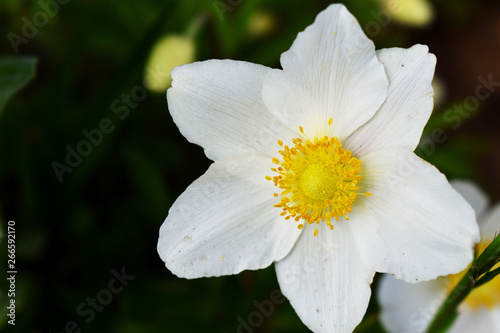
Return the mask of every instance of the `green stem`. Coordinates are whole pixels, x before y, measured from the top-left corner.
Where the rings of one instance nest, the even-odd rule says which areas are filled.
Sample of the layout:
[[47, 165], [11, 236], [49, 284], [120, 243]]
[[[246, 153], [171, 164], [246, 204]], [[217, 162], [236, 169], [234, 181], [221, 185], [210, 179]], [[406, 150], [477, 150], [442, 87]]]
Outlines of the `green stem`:
[[500, 267], [490, 271], [482, 276], [476, 283], [474, 287], [475, 288], [477, 288], [490, 281], [497, 275], [500, 274]]
[[500, 258], [500, 237], [496, 237], [492, 242], [476, 260], [472, 264], [470, 268], [448, 296], [443, 303], [437, 313], [427, 330], [428, 333], [441, 333], [446, 332], [453, 322], [458, 314], [457, 309], [459, 305], [473, 289], [482, 285], [494, 278], [500, 271], [498, 268], [490, 271], [498, 262]]

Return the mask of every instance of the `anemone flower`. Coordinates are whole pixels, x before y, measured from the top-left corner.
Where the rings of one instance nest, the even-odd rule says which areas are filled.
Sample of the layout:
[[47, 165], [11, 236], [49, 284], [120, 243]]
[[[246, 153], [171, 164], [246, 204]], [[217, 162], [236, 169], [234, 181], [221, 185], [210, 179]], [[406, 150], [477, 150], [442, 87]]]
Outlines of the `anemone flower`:
[[[460, 273], [417, 284], [408, 284], [395, 279], [388, 275], [383, 276], [380, 283], [378, 296], [381, 307], [381, 320], [383, 324], [390, 332], [405, 333], [421, 333], [425, 331], [442, 303], [464, 275], [466, 270]], [[458, 307], [459, 314], [448, 332], [453, 333], [464, 333], [477, 332], [500, 333], [500, 276], [496, 276], [489, 282], [473, 290]], [[500, 230], [500, 204], [487, 208], [488, 198], [476, 184], [468, 181], [453, 181], [452, 185], [464, 196], [476, 211], [481, 234], [481, 240], [476, 246], [478, 257], [491, 242]], [[500, 267], [499, 263], [494, 268]]]
[[319, 14], [314, 23], [299, 34], [290, 49], [281, 55], [281, 70], [246, 62], [227, 60], [210, 60], [177, 67], [172, 72], [172, 86], [167, 93], [169, 111], [182, 134], [191, 142], [203, 147], [208, 158], [214, 161], [205, 174], [191, 184], [172, 206], [160, 230], [158, 252], [169, 270], [179, 277], [194, 278], [236, 274], [244, 270], [262, 269], [274, 263], [281, 289], [303, 322], [315, 332], [351, 332], [364, 316], [371, 293], [370, 286], [375, 272], [387, 272], [404, 281], [422, 281], [461, 271], [472, 259], [473, 247], [479, 236], [473, 209], [450, 185], [443, 173], [413, 154], [433, 107], [432, 79], [436, 60], [426, 46], [417, 45], [408, 49], [394, 48], [375, 51], [374, 45], [365, 35], [356, 20], [343, 5], [333, 4]]

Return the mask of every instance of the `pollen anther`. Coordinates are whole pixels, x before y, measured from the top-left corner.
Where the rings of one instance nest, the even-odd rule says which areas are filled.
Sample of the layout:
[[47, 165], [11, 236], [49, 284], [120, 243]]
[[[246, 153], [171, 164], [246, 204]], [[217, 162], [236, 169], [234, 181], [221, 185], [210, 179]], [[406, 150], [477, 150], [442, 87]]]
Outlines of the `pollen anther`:
[[[340, 218], [350, 220], [346, 214], [352, 211], [352, 206], [357, 196], [359, 187], [357, 185], [361, 178], [360, 172], [361, 162], [356, 158], [352, 156], [352, 152], [344, 149], [341, 142], [335, 137], [325, 137], [309, 139], [294, 138], [292, 147], [284, 146], [284, 150], [280, 150], [281, 160], [273, 157], [272, 162], [280, 166], [270, 169], [278, 175], [271, 177], [267, 175], [266, 179], [273, 181], [275, 186], [283, 190], [274, 195], [281, 196], [280, 202], [274, 205], [282, 210], [281, 215], [288, 219], [292, 218], [296, 221], [305, 220], [298, 225], [299, 230], [304, 227], [304, 222], [310, 224], [324, 222], [333, 230], [332, 219], [338, 222]], [[278, 144], [283, 147], [283, 142], [279, 139]], [[364, 193], [368, 198], [372, 193], [366, 192]], [[303, 128], [299, 127], [300, 132], [304, 133]], [[331, 125], [333, 118], [327, 122]], [[313, 234], [317, 235], [317, 228]]]

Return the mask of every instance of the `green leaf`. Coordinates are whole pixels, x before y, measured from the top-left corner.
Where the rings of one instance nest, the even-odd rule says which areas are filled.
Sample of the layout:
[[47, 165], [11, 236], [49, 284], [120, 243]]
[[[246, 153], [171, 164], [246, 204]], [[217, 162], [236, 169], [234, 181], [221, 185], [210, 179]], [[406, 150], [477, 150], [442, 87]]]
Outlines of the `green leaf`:
[[497, 236], [478, 258], [474, 261], [469, 269], [464, 276], [444, 301], [427, 330], [430, 333], [437, 333], [446, 332], [458, 315], [457, 309], [460, 304], [472, 290], [484, 284], [500, 273], [499, 269], [491, 270], [498, 262], [500, 258], [500, 236]]
[[28, 83], [35, 75], [35, 67], [37, 59], [27, 57], [25, 58], [8, 58], [0, 59], [0, 115], [9, 98]]

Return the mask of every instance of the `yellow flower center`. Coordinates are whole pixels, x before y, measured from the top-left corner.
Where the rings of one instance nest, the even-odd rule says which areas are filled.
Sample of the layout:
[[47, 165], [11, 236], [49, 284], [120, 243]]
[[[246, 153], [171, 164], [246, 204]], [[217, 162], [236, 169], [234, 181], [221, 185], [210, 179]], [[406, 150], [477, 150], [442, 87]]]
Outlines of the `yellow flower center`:
[[329, 169], [320, 163], [316, 163], [308, 166], [303, 172], [300, 178], [300, 187], [306, 196], [312, 199], [319, 200], [326, 200], [332, 197], [336, 190], [336, 177], [331, 173]]
[[[281, 215], [288, 219], [293, 218], [297, 222], [302, 219], [310, 224], [324, 221], [332, 229], [331, 219], [338, 221], [341, 216], [348, 220], [347, 213], [352, 211], [352, 206], [357, 196], [358, 183], [361, 178], [359, 174], [361, 166], [358, 159], [351, 156], [353, 152], [344, 150], [341, 142], [334, 137], [315, 138], [311, 141], [305, 137], [292, 139], [293, 144], [291, 148], [279, 139], [278, 143], [283, 149], [279, 150], [282, 160], [275, 158], [271, 161], [279, 167], [270, 169], [278, 175], [265, 177], [270, 180], [282, 191], [273, 195], [277, 197], [281, 196], [280, 202], [274, 206], [282, 209]], [[298, 225], [299, 229], [303, 228], [304, 222]], [[300, 132], [304, 134], [303, 128], [299, 126]], [[314, 236], [319, 232], [316, 228]], [[371, 196], [368, 192], [364, 195]]]
[[[492, 280], [481, 286], [472, 290], [462, 303], [475, 310], [482, 306], [489, 308], [493, 308], [500, 305], [500, 276], [495, 276]], [[449, 294], [463, 277], [470, 267], [470, 264], [467, 269], [457, 274], [450, 275], [446, 277], [447, 279], [446, 289]], [[478, 257], [486, 248], [492, 240], [483, 241], [476, 245], [476, 257]], [[499, 263], [493, 267], [492, 270], [500, 267], [500, 263]]]

